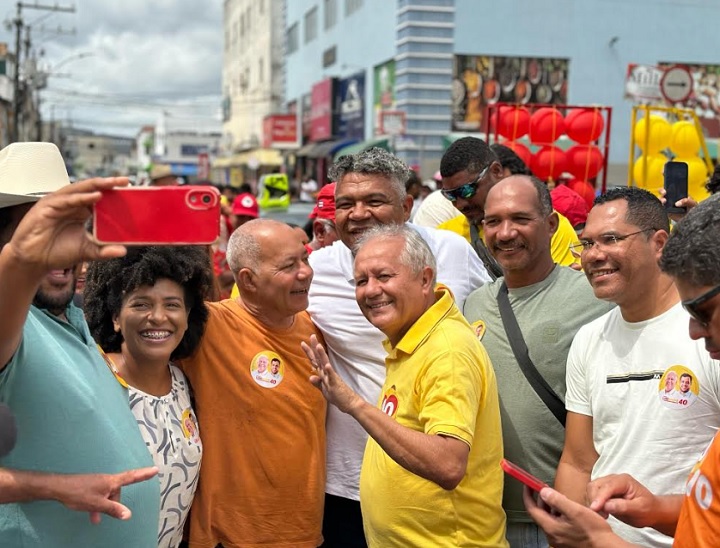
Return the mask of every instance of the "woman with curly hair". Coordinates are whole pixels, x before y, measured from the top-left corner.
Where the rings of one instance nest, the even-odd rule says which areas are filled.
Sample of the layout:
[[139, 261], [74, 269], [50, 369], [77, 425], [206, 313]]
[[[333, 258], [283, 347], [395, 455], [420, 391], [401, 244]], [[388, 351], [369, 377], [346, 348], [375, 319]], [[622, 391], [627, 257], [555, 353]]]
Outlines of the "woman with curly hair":
[[130, 405], [147, 446], [160, 471], [161, 501], [158, 547], [176, 548], [182, 540], [183, 529], [196, 488], [202, 454], [202, 447], [187, 378], [172, 362], [191, 355], [200, 341], [209, 315], [204, 301], [212, 290], [212, 271], [207, 253], [203, 247], [184, 246], [128, 248], [126, 257], [91, 263], [87, 271], [84, 297], [86, 318], [91, 332], [120, 383], [128, 389]]

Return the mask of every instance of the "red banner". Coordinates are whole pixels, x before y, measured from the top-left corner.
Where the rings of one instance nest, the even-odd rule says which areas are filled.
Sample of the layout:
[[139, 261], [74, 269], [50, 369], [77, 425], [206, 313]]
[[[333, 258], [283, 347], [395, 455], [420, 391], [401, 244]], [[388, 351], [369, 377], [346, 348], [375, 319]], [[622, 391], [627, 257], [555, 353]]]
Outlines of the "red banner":
[[263, 121], [263, 148], [293, 148], [298, 146], [297, 137], [297, 114], [272, 114], [265, 117]]

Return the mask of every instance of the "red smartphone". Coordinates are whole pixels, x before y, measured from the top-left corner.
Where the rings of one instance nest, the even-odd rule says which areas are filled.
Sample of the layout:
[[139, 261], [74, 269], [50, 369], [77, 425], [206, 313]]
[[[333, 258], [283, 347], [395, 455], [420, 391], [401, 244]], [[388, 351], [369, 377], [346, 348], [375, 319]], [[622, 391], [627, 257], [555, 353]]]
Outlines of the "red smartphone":
[[106, 244], [113, 243], [131, 245], [205, 245], [214, 243], [219, 236], [220, 224], [220, 193], [212, 186], [165, 186], [163, 187], [125, 187], [103, 191], [102, 198], [94, 205], [93, 234], [98, 242]]
[[538, 492], [543, 488], [548, 486], [546, 483], [514, 464], [502, 458], [501, 462], [501, 466], [504, 471], [511, 476], [526, 485], [534, 491]]

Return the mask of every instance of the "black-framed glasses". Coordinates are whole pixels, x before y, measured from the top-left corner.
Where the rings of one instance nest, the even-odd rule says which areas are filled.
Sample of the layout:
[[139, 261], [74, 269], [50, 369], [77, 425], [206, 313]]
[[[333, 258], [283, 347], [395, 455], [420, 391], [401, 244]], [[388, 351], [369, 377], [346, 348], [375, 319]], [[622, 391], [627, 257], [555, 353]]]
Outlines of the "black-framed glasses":
[[712, 312], [697, 310], [700, 306], [720, 293], [720, 284], [694, 299], [682, 301], [681, 303], [684, 309], [696, 320], [706, 328], [710, 322], [712, 316]]
[[597, 240], [581, 239], [578, 243], [570, 245], [570, 250], [574, 256], [579, 257], [581, 253], [588, 251], [595, 245], [600, 249], [605, 249], [610, 248], [627, 239], [632, 236], [646, 232], [655, 231], [658, 229], [652, 228], [648, 228], [624, 235], [610, 234], [606, 234], [599, 236]]
[[475, 180], [464, 184], [454, 189], [447, 190], [443, 188], [441, 191], [442, 195], [451, 202], [456, 202], [459, 198], [466, 199], [471, 198], [476, 192], [481, 180], [484, 178], [491, 165], [488, 165], [479, 173]]

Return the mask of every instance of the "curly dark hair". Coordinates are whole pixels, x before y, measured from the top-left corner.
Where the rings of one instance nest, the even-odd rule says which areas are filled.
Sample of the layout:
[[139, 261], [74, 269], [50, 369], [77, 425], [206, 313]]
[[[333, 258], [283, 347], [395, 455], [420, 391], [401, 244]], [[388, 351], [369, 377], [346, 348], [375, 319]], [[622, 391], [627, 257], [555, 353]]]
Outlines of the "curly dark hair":
[[720, 163], [715, 166], [713, 173], [709, 179], [706, 184], [707, 189], [710, 194], [714, 194], [720, 192]]
[[199, 344], [208, 318], [208, 311], [205, 301], [211, 295], [213, 280], [212, 269], [206, 249], [198, 246], [151, 246], [147, 247], [130, 247], [125, 257], [90, 263], [87, 270], [84, 294], [84, 311], [93, 338], [107, 352], [119, 352], [124, 339], [120, 333], [114, 331], [113, 320], [120, 312], [125, 296], [142, 286], [153, 286], [159, 279], [168, 279], [176, 282], [184, 288], [186, 306], [189, 310], [187, 331], [180, 343], [170, 356], [172, 361], [190, 356]]
[[478, 173], [488, 166], [494, 161], [498, 161], [497, 155], [491, 149], [485, 141], [474, 137], [464, 137], [453, 142], [447, 149], [441, 159], [440, 167], [440, 171], [443, 178], [452, 176], [462, 171], [467, 171], [471, 173]]
[[495, 142], [494, 144], [490, 145], [490, 149], [494, 152], [503, 168], [508, 170], [513, 175], [532, 175], [532, 173], [528, 167], [524, 162], [517, 154], [514, 150], [504, 145]]

